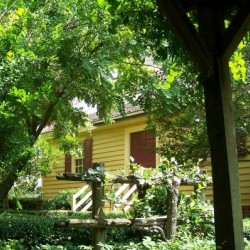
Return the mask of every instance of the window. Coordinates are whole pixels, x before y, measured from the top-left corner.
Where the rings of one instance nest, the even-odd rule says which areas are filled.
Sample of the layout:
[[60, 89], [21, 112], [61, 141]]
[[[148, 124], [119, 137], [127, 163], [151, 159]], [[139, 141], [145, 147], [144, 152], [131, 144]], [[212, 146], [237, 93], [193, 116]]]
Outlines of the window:
[[78, 158], [75, 158], [75, 173], [82, 173], [84, 168], [84, 158], [82, 157]]
[[83, 145], [82, 155], [78, 157], [73, 157], [69, 154], [65, 155], [65, 173], [69, 173], [73, 172], [77, 173], [81, 173], [88, 170], [92, 165], [92, 151], [93, 139], [91, 138], [86, 138], [83, 143], [82, 145]]

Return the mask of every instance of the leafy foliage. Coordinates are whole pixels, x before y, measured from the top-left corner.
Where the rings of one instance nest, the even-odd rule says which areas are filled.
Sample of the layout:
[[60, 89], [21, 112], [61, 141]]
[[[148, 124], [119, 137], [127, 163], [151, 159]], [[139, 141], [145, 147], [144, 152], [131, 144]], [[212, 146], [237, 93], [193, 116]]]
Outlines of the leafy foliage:
[[[92, 249], [89, 245], [90, 233], [88, 229], [63, 229], [57, 230], [53, 227], [53, 223], [56, 221], [72, 218], [77, 218], [86, 219], [90, 217], [90, 214], [74, 213], [58, 213], [46, 211], [16, 211], [5, 212], [1, 211], [0, 216], [0, 245], [1, 249], [11, 249], [15, 250], [32, 249], [54, 250], [65, 249]], [[215, 249], [215, 244], [212, 235], [202, 235], [189, 229], [188, 223], [178, 226], [183, 228], [179, 231], [174, 240], [167, 241], [155, 240], [149, 237], [145, 237], [141, 242], [138, 237], [138, 233], [131, 231], [131, 228], [113, 228], [108, 231], [108, 240], [107, 244], [102, 246], [102, 249], [139, 249], [171, 249], [175, 250], [178, 249], [182, 250], [191, 249]], [[249, 246], [248, 239], [249, 219], [244, 219], [244, 236], [246, 237], [245, 244], [247, 250]], [[122, 218], [124, 214], [109, 214], [108, 218]], [[187, 210], [186, 206], [183, 210]], [[6, 219], [8, 219], [8, 223], [6, 223]], [[194, 210], [188, 210], [194, 212]], [[191, 207], [196, 207], [192, 205]]]
[[[17, 244], [18, 242], [26, 249], [74, 249], [80, 248], [83, 245], [87, 246], [91, 244], [91, 232], [90, 228], [72, 228], [56, 229], [54, 226], [54, 222], [73, 218], [86, 219], [90, 219], [90, 213], [53, 213], [49, 211], [34, 212], [30, 211], [29, 213], [24, 211], [19, 213], [7, 213], [9, 212], [0, 213], [0, 242], [5, 242], [9, 239], [13, 240], [13, 244]], [[136, 232], [130, 228], [118, 228], [108, 231], [108, 242], [126, 242], [130, 239], [136, 242], [139, 240]], [[119, 217], [124, 216], [120, 214], [111, 214], [107, 217]], [[5, 223], [7, 219], [9, 223]], [[88, 249], [87, 247], [82, 249]], [[9, 244], [12, 244], [10, 241]]]
[[102, 249], [109, 250], [119, 249], [120, 250], [124, 249], [133, 250], [152, 250], [150, 249], [157, 250], [169, 249], [172, 250], [186, 250], [191, 249], [200, 250], [204, 249], [209, 250], [215, 249], [215, 243], [211, 240], [202, 239], [198, 238], [193, 238], [189, 237], [180, 239], [179, 240], [163, 242], [164, 241], [155, 241], [153, 240], [149, 237], [145, 237], [142, 242], [138, 243], [130, 242], [129, 244], [125, 245], [115, 244], [114, 246], [112, 245], [103, 245]]
[[44, 201], [43, 207], [44, 209], [53, 210], [70, 210], [71, 208], [71, 201], [72, 195], [76, 193], [76, 189], [72, 189], [68, 190], [63, 190], [61, 191], [55, 196], [50, 200], [46, 201]]
[[247, 239], [250, 241], [250, 219], [249, 218], [245, 218], [247, 219], [244, 219], [243, 227], [244, 233], [244, 235], [246, 238]]
[[214, 214], [213, 207], [209, 201], [205, 202], [200, 201], [199, 197], [195, 197], [190, 195], [181, 194], [179, 201], [178, 210], [178, 215], [182, 222], [179, 226], [178, 230], [183, 233], [188, 232], [193, 235], [200, 237], [204, 237], [208, 239], [214, 239]]
[[[84, 242], [86, 245], [90, 244], [90, 231], [86, 229], [73, 229], [57, 230], [54, 226], [55, 221], [66, 219], [67, 217], [60, 215], [54, 215], [47, 213], [46, 216], [18, 214], [14, 214], [2, 213], [0, 216], [0, 225], [1, 229], [0, 235], [0, 239], [3, 240], [11, 239], [16, 240], [20, 240], [25, 247], [29, 248], [41, 244], [50, 244], [52, 245], [67, 244], [67, 242], [74, 242], [80, 245]], [[6, 219], [8, 219], [8, 223], [6, 223]], [[85, 217], [82, 214], [81, 217]], [[82, 237], [85, 235], [86, 238]]]
[[24, 250], [26, 249], [23, 245], [21, 241], [15, 240], [7, 240], [5, 241], [0, 241], [0, 249], [6, 250], [8, 249], [13, 250], [11, 249], [16, 250]]
[[[200, 191], [204, 189], [211, 181], [211, 177], [208, 177], [206, 173], [201, 170], [196, 164], [192, 164], [191, 161], [184, 164], [178, 164], [176, 160], [173, 158], [170, 160], [164, 158], [158, 167], [150, 171], [152, 173], [146, 175], [151, 183], [150, 189], [149, 187], [143, 199], [135, 199], [134, 197], [135, 203], [133, 209], [132, 216], [136, 217], [141, 216], [146, 217], [154, 215], [163, 215], [167, 214], [168, 207], [167, 198], [168, 198], [167, 191], [168, 187], [172, 185], [173, 178], [179, 178], [182, 183], [197, 183], [197, 188], [196, 192], [189, 195], [182, 193], [179, 194], [178, 200], [178, 227], [177, 229], [179, 233], [183, 233], [187, 232], [192, 235], [213, 239], [214, 235], [214, 221], [213, 206], [207, 201], [201, 201], [200, 195]], [[138, 175], [138, 170], [134, 173]], [[142, 173], [139, 167], [140, 174]], [[148, 172], [149, 170], [144, 170]]]
[[88, 120], [84, 111], [72, 105], [73, 100], [83, 101], [90, 106], [97, 106], [98, 115], [106, 121], [111, 121], [111, 111], [118, 110], [124, 115], [124, 99], [132, 101], [135, 96], [148, 85], [156, 81], [155, 74], [144, 65], [145, 57], [149, 55], [149, 49], [144, 50], [145, 46], [139, 47], [136, 34], [121, 18], [122, 14], [113, 15], [114, 7], [105, 1], [86, 0], [62, 1], [6, 1], [7, 5], [0, 4], [1, 19], [0, 24], [0, 91], [0, 117], [1, 121], [0, 128], [1, 143], [0, 150], [0, 169], [1, 173], [0, 186], [0, 197], [3, 197], [16, 179], [16, 174], [22, 170], [29, 160], [33, 152], [32, 147], [40, 134], [46, 126], [51, 125], [54, 130], [54, 136], [60, 139], [62, 149], [69, 152], [77, 143], [76, 137], [79, 127], [85, 125]]
[[[159, 143], [158, 152], [166, 157], [175, 156], [179, 162], [185, 162], [191, 158], [195, 161], [201, 159], [205, 161], [210, 159], [210, 155], [207, 138], [206, 125], [206, 118], [204, 106], [204, 99], [202, 85], [203, 80], [199, 76], [193, 69], [193, 67], [190, 63], [180, 66], [177, 63], [173, 69], [170, 65], [173, 62], [169, 61], [163, 67], [164, 72], [170, 72], [174, 70], [175, 77], [170, 87], [162, 87], [151, 92], [151, 99], [146, 103], [145, 107], [148, 112], [148, 127], [154, 130], [159, 139]], [[232, 88], [237, 140], [238, 154], [243, 155], [247, 153], [245, 141], [250, 132], [249, 120], [250, 120], [248, 109], [250, 105], [249, 100], [250, 87], [249, 80], [249, 42], [245, 41], [244, 46], [240, 45], [238, 49], [233, 56], [230, 63], [232, 70]], [[239, 63], [242, 67], [237, 67]], [[163, 74], [168, 76], [168, 73]]]

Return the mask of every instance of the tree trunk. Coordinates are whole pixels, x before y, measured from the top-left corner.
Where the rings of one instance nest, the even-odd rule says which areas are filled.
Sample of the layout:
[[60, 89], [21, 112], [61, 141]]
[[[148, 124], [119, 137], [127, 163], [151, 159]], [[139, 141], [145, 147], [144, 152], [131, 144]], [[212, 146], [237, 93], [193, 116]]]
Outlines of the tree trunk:
[[15, 166], [17, 166], [13, 171], [9, 171], [7, 175], [4, 177], [2, 177], [2, 179], [0, 183], [0, 202], [1, 200], [3, 203], [3, 199], [7, 196], [10, 189], [11, 189], [18, 177], [18, 175], [23, 169], [27, 163], [30, 157], [31, 156], [27, 156], [12, 164]]
[[0, 199], [2, 202], [3, 203], [5, 198], [8, 194], [9, 191], [14, 184], [14, 183], [17, 179], [17, 175], [13, 173], [9, 173], [7, 177], [0, 183]]
[[1, 204], [3, 209], [9, 209], [9, 204], [8, 197], [8, 193], [2, 200], [2, 204]]
[[178, 208], [178, 200], [179, 188], [181, 180], [175, 176], [174, 176], [171, 184], [168, 188], [167, 186], [167, 214], [166, 233], [166, 238], [169, 239], [173, 239], [175, 236], [177, 228], [177, 224]]

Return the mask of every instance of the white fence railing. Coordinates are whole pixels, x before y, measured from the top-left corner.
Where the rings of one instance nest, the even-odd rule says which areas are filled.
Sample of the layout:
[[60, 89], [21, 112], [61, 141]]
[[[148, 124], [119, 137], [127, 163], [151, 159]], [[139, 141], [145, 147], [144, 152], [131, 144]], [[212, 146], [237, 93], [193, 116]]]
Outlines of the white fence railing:
[[[131, 199], [130, 198], [137, 189], [137, 185], [132, 185], [134, 186], [130, 187], [130, 184], [123, 184], [117, 191], [115, 194], [115, 197], [120, 197], [120, 202], [115, 204], [114, 205], [114, 211], [118, 210], [118, 209], [121, 205], [126, 204], [123, 209], [125, 210], [123, 211], [128, 211], [132, 204], [133, 204], [133, 200]], [[124, 193], [124, 192], [127, 188], [127, 192]], [[120, 196], [123, 194], [123, 195], [121, 198]], [[128, 202], [129, 198], [131, 200]]]
[[[72, 196], [71, 206], [71, 210], [74, 211], [80, 210], [81, 211], [87, 211], [92, 205], [92, 198], [91, 200], [92, 193], [91, 186], [88, 184], [87, 184], [83, 186], [77, 193]], [[86, 192], [87, 192], [81, 199], [80, 197]]]
[[[75, 194], [72, 196], [71, 209], [73, 211], [86, 211], [91, 208], [92, 204], [92, 192], [90, 184], [86, 184]], [[117, 191], [115, 193], [115, 197], [120, 199], [119, 203], [115, 203], [114, 206], [114, 211], [116, 211], [123, 206], [124, 211], [128, 211], [133, 203], [133, 201], [131, 198], [133, 194], [134, 193], [135, 193], [137, 189], [137, 185], [135, 185], [131, 186], [131, 185], [126, 183], [126, 184], [121, 185]], [[87, 193], [84, 195], [82, 194]]]

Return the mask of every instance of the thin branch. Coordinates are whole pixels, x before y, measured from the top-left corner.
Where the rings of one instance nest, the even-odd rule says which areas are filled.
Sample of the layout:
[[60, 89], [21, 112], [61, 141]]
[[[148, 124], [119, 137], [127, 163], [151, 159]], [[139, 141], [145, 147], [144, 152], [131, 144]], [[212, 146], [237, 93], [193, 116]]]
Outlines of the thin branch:
[[47, 111], [46, 112], [43, 118], [43, 119], [37, 129], [35, 134], [35, 138], [39, 138], [38, 137], [44, 128], [47, 124], [48, 121], [51, 116], [51, 115], [54, 110], [54, 109], [58, 102], [64, 94], [64, 91], [63, 90], [59, 92], [56, 95], [56, 100], [48, 105]]
[[[152, 64], [137, 63], [123, 61], [121, 63], [120, 61], [119, 63], [131, 65], [136, 66], [141, 66], [150, 67], [160, 70], [161, 68]], [[117, 63], [118, 63], [118, 61], [113, 61]]]
[[12, 3], [6, 5], [8, 6], [6, 7], [5, 12], [4, 10], [0, 16], [0, 20], [4, 17], [11, 8], [13, 4], [14, 5], [16, 1], [17, 0], [13, 0]]

